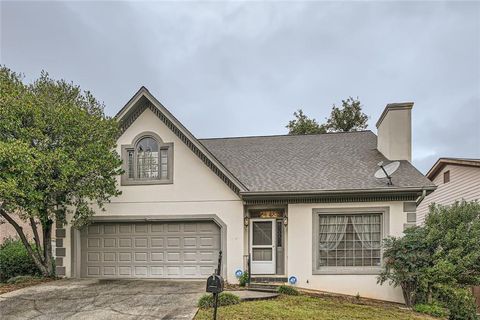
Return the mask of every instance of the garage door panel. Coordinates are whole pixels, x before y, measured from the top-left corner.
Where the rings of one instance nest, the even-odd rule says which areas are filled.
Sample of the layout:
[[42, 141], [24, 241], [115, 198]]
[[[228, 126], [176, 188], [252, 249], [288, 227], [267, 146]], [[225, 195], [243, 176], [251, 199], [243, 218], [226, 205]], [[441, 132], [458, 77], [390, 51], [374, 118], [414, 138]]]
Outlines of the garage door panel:
[[132, 260], [132, 253], [130, 252], [119, 252], [119, 261], [122, 262], [131, 262]]
[[120, 266], [118, 267], [119, 271], [119, 276], [131, 276], [132, 274], [132, 267], [128, 266]]
[[81, 273], [82, 277], [109, 278], [117, 277], [130, 278], [134, 277], [143, 278], [203, 278], [211, 274], [216, 266], [220, 244], [220, 229], [214, 222], [162, 222], [140, 223], [103, 223], [93, 224], [82, 230], [81, 237], [82, 258], [81, 263]]
[[134, 244], [135, 242], [135, 248], [146, 248], [148, 245], [148, 239], [146, 238], [135, 238]]
[[117, 243], [116, 238], [105, 238], [103, 242], [103, 247], [106, 248], [115, 248]]
[[154, 262], [163, 262], [164, 260], [164, 253], [162, 252], [152, 252], [151, 255], [151, 261]]
[[120, 238], [119, 241], [119, 248], [132, 248], [132, 239], [130, 238]]
[[104, 225], [104, 234], [116, 234], [116, 229], [117, 229], [116, 227], [118, 226], [111, 224], [113, 225]]
[[115, 262], [117, 261], [116, 257], [116, 253], [114, 252], [104, 252], [103, 255], [103, 261], [106, 262]]
[[164, 238], [162, 237], [152, 237], [151, 240], [151, 247], [158, 248], [163, 248], [164, 246]]
[[121, 235], [127, 235], [132, 234], [132, 225], [130, 224], [119, 224], [118, 227], [118, 233]]
[[135, 224], [135, 233], [138, 234], [143, 233], [147, 233], [148, 231], [148, 225], [146, 224]]

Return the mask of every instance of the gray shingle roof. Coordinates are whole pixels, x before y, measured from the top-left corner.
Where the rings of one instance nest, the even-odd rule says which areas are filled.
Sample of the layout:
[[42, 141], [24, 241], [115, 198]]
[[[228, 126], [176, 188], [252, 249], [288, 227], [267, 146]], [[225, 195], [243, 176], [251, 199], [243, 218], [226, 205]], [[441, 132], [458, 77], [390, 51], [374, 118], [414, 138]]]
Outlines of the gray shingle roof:
[[[251, 191], [297, 191], [370, 189], [389, 188], [384, 180], [379, 180], [373, 177], [379, 161], [390, 162], [376, 149], [377, 143], [377, 136], [369, 130], [361, 132], [318, 134], [320, 135], [275, 136], [202, 139], [198, 139], [219, 161]], [[407, 161], [402, 161], [398, 171], [393, 174], [392, 180], [395, 187], [430, 187], [435, 185]]]

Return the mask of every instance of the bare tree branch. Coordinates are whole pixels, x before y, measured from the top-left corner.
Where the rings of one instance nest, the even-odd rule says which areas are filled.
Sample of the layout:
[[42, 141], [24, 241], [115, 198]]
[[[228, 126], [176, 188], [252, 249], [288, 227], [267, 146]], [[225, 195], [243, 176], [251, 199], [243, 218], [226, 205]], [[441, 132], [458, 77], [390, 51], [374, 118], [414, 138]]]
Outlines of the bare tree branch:
[[[41, 252], [42, 252], [42, 248], [40, 240], [36, 223], [34, 219], [35, 218], [30, 217], [29, 219], [32, 230], [33, 231], [34, 239], [36, 246], [36, 250], [40, 257], [42, 257]], [[44, 261], [43, 258], [42, 261]]]

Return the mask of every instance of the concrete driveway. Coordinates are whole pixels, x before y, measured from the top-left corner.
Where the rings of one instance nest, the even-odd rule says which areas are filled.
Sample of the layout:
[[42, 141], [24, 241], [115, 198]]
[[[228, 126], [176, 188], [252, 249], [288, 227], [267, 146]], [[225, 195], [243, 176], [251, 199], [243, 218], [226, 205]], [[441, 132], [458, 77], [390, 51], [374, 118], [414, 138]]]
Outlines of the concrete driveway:
[[133, 280], [81, 280], [65, 279], [35, 286], [0, 295], [0, 319], [4, 320], [17, 319], [156, 319], [192, 319], [197, 311], [196, 304], [205, 289], [205, 281], [177, 281]]

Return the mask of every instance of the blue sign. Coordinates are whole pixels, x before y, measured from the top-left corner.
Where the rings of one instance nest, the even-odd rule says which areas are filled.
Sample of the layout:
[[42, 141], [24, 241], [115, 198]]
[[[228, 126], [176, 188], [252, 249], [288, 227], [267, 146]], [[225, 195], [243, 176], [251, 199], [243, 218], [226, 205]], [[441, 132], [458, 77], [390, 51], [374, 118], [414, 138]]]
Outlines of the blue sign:
[[239, 269], [235, 271], [235, 274], [237, 278], [240, 278], [243, 274], [242, 270]]
[[290, 276], [292, 277], [289, 277], [288, 282], [289, 280], [289, 283], [293, 285], [297, 283], [298, 279], [294, 276]]

